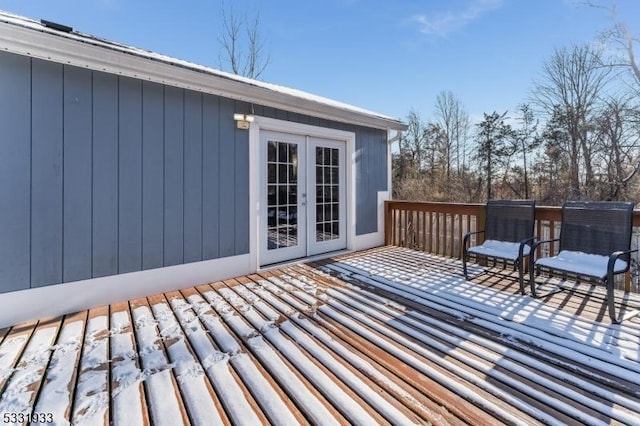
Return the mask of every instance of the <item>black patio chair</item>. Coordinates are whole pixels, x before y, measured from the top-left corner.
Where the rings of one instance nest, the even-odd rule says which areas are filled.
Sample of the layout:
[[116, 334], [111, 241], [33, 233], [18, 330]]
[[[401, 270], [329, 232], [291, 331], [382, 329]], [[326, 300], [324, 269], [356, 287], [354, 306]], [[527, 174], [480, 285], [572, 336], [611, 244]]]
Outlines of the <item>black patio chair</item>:
[[[500, 259], [511, 262], [518, 269], [520, 290], [522, 294], [525, 294], [523, 271], [523, 259], [529, 255], [534, 237], [535, 209], [535, 200], [489, 200], [486, 205], [485, 228], [481, 230], [465, 234], [463, 241], [463, 270], [465, 279], [468, 279], [467, 266], [467, 257], [472, 256], [476, 258]], [[480, 245], [468, 247], [471, 235], [484, 233], [484, 242]]]
[[[575, 275], [576, 278], [583, 277], [603, 282], [606, 287], [606, 298], [608, 306], [608, 312], [612, 322], [617, 323], [638, 313], [634, 312], [624, 318], [619, 318], [615, 315], [614, 294], [614, 276], [628, 271], [631, 263], [630, 254], [638, 250], [630, 250], [634, 204], [629, 202], [616, 202], [600, 201], [596, 202], [578, 201], [568, 201], [563, 205], [560, 237], [553, 240], [539, 241], [533, 245], [534, 252], [530, 259], [530, 285], [532, 297], [542, 297], [564, 289], [561, 286], [550, 292], [539, 294], [535, 281], [536, 272], [544, 271]], [[557, 255], [535, 259], [535, 251], [538, 246], [552, 242], [559, 242], [559, 251]]]

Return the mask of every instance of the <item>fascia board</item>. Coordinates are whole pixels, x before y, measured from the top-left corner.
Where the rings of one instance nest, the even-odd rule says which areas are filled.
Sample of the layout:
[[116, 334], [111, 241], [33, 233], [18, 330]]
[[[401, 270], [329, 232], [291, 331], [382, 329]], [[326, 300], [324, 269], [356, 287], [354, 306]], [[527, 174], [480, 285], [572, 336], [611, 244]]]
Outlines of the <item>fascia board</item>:
[[130, 77], [226, 97], [238, 100], [330, 120], [381, 129], [390, 129], [405, 130], [407, 125], [398, 121], [382, 117], [368, 115], [257, 86], [247, 82], [237, 81], [213, 74], [137, 55], [132, 52], [121, 51], [64, 36], [6, 23], [0, 21], [0, 49], [5, 51], [74, 66]]

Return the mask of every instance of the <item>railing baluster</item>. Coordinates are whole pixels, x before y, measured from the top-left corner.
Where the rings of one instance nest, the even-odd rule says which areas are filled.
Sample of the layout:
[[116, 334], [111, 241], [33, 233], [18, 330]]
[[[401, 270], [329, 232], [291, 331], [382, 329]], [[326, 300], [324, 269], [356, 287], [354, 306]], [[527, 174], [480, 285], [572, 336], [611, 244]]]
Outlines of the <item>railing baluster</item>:
[[439, 255], [440, 253], [440, 213], [436, 211], [436, 229], [435, 233], [436, 241], [436, 249], [435, 253]]
[[428, 248], [427, 252], [432, 253], [433, 241], [432, 242], [433, 236], [433, 220], [432, 213], [430, 210], [428, 213], [429, 223], [428, 228]]
[[458, 249], [456, 255], [456, 256], [459, 260], [462, 256], [462, 250], [463, 230], [463, 216], [462, 214], [458, 214]]
[[427, 247], [427, 221], [430, 216], [428, 216], [427, 212], [422, 212], [423, 221], [422, 226], [423, 224], [423, 233], [422, 237], [423, 239], [422, 243], [423, 251], [429, 251]]
[[[555, 239], [555, 221], [551, 220], [549, 222], [549, 239], [551, 240]], [[549, 255], [551, 256], [555, 255], [556, 252], [555, 247], [555, 242], [551, 242], [550, 245], [550, 250]]]
[[404, 220], [403, 244], [402, 245], [403, 247], [407, 247], [408, 219], [408, 210], [404, 210], [403, 214]]
[[446, 222], [447, 226], [445, 231], [447, 235], [446, 239], [447, 243], [446, 247], [447, 251], [447, 256], [453, 257], [453, 244], [454, 234], [455, 236], [453, 223], [454, 223], [454, 214], [446, 214], [447, 218]]
[[[545, 239], [542, 233], [542, 227], [541, 220], [537, 220], [536, 223], [536, 234], [540, 240], [541, 240]], [[535, 255], [538, 259], [541, 255], [541, 246], [538, 246], [536, 250], [536, 254]]]

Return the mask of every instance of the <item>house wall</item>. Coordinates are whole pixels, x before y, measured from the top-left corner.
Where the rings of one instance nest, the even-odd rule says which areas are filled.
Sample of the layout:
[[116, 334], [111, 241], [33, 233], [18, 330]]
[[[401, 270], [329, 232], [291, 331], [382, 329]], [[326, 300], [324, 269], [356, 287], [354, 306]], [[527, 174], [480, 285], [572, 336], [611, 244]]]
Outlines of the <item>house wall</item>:
[[387, 190], [386, 132], [324, 120], [265, 107], [256, 106], [226, 98], [2, 52], [0, 56], [0, 198], [0, 293], [243, 254], [249, 251], [249, 176], [248, 131], [235, 129], [233, 112], [244, 112], [303, 123], [356, 132], [356, 233], [360, 235], [377, 231], [377, 192]]

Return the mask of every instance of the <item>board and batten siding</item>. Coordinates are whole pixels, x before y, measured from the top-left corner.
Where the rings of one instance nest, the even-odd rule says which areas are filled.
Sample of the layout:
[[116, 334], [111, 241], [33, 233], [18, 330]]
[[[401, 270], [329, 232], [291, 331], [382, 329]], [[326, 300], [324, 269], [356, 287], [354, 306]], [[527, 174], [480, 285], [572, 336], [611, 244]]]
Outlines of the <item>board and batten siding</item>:
[[387, 191], [387, 156], [385, 131], [330, 121], [234, 100], [126, 77], [0, 52], [0, 197], [0, 293], [249, 253], [249, 160], [248, 131], [236, 129], [233, 113], [246, 113], [354, 132], [356, 136], [356, 235], [377, 231], [377, 191]]
[[224, 98], [7, 53], [0, 53], [0, 200], [0, 292], [4, 292], [248, 253], [248, 132], [234, 129], [233, 113], [248, 106]]

